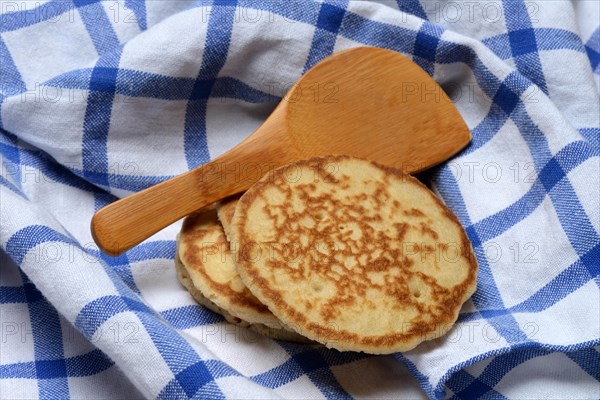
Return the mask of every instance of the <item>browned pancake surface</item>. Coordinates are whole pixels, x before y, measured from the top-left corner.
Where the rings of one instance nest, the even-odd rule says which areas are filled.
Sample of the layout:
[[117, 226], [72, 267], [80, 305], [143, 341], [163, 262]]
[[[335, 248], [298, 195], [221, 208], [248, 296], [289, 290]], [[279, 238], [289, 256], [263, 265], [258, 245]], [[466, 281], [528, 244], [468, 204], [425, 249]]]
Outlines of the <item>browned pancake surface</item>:
[[[266, 306], [259, 301], [247, 288], [238, 276], [234, 266], [228, 242], [222, 228], [217, 219], [216, 211], [212, 209], [191, 215], [185, 219], [180, 233], [179, 256], [191, 275], [195, 278], [194, 282], [209, 299], [225, 309], [233, 310], [232, 315], [249, 313], [259, 319], [268, 318], [272, 315]], [[260, 322], [251, 317], [251, 322]], [[236, 312], [238, 308], [242, 309]]]
[[231, 237], [231, 225], [237, 204], [241, 195], [235, 195], [222, 200], [218, 204], [217, 211], [219, 220], [221, 223], [228, 239]]
[[469, 240], [456, 218], [434, 194], [417, 180], [394, 169], [349, 157], [327, 157], [298, 162], [278, 170], [255, 185], [241, 198], [236, 208], [231, 234], [238, 243], [236, 261], [243, 280], [256, 296], [280, 319], [303, 335], [337, 349], [384, 353], [409, 350], [422, 341], [443, 335], [455, 321], [461, 305], [475, 290], [477, 266]]
[[177, 251], [175, 263], [179, 279], [196, 301], [215, 312], [224, 316], [227, 321], [245, 327], [258, 333], [276, 339], [307, 343], [311, 341], [285, 326], [251, 293], [242, 281], [236, 269], [230, 247], [221, 225], [217, 219], [217, 214], [214, 208], [191, 215], [185, 219], [177, 243]]

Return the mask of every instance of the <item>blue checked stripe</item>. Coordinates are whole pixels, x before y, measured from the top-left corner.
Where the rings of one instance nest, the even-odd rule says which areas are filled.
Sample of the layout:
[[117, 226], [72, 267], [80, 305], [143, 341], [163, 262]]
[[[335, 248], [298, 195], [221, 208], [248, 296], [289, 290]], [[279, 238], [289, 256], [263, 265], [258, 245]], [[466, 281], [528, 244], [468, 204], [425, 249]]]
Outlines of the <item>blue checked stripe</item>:
[[581, 256], [579, 260], [564, 270], [543, 287], [526, 300], [519, 304], [510, 308], [511, 312], [539, 312], [545, 310], [572, 293], [573, 291], [595, 279], [600, 275], [600, 268], [598, 261], [600, 258], [600, 244], [598, 244]]
[[[194, 393], [208, 382], [214, 379], [206, 370], [194, 366], [201, 362], [198, 355], [180, 335], [173, 335], [171, 330], [152, 316], [156, 313], [143, 303], [135, 298], [133, 293], [120, 280], [112, 279], [122, 296], [111, 296], [97, 299], [82, 309], [75, 321], [75, 327], [89, 339], [93, 337], [99, 326], [115, 315], [129, 311], [136, 315], [150, 335], [157, 348], [176, 377], [177, 382], [186, 393]], [[46, 301], [38, 305], [37, 300], [41, 299], [41, 295], [34, 286], [27, 282], [23, 274], [26, 297], [32, 317], [32, 330], [41, 336], [35, 339], [36, 351], [36, 368], [41, 398], [68, 397], [68, 387], [65, 361], [62, 355], [62, 336], [57, 312]], [[11, 237], [7, 244], [7, 252], [18, 255], [14, 262], [20, 263], [30, 249], [40, 244], [50, 242], [59, 242], [77, 245], [70, 239], [44, 226], [34, 226], [20, 231]], [[35, 324], [46, 319], [41, 316], [56, 316], [54, 324], [43, 329]], [[50, 336], [43, 333], [53, 329], [54, 333]], [[46, 354], [47, 349], [51, 349], [52, 353]]]
[[212, 91], [219, 72], [225, 63], [235, 14], [235, 2], [225, 2], [226, 6], [213, 8], [208, 20], [208, 32], [200, 71], [192, 89], [186, 113], [184, 139], [185, 154], [187, 162], [189, 168], [193, 168], [208, 161], [210, 157], [207, 146], [206, 129], [206, 119], [207, 103]]
[[99, 0], [74, 0], [74, 4], [78, 9], [78, 11], [89, 33], [98, 54], [101, 55], [113, 50], [119, 46], [119, 41], [104, 8]]
[[600, 26], [594, 32], [585, 45], [585, 49], [591, 64], [592, 69], [596, 74], [600, 73]]
[[[100, 99], [114, 98], [115, 94], [133, 97], [149, 97], [162, 98], [170, 100], [179, 100], [187, 98], [191, 95], [194, 83], [194, 79], [184, 78], [174, 78], [128, 70], [120, 70], [115, 67], [103, 67], [98, 74], [103, 77], [108, 76], [108, 84], [105, 79], [99, 84], [94, 86], [94, 96]], [[83, 147], [89, 147], [89, 156], [84, 156], [84, 169], [69, 167], [70, 171], [89, 180], [95, 184], [115, 188], [139, 191], [171, 177], [172, 176], [134, 176], [108, 172], [108, 157], [93, 147], [97, 140], [94, 136], [107, 129], [110, 110], [105, 107], [102, 111], [102, 120], [95, 118], [84, 127], [89, 133], [90, 138], [84, 135], [84, 142], [90, 142]], [[279, 100], [279, 98], [253, 88], [238, 80], [224, 77], [216, 79], [212, 90], [214, 97], [239, 99], [251, 103], [266, 103]], [[93, 69], [75, 71], [53, 79], [47, 82], [47, 86], [86, 90], [92, 76]], [[29, 157], [24, 161], [29, 166], [38, 168], [63, 183], [71, 185], [70, 178], [66, 179], [57, 177], [65, 174], [62, 167], [46, 163], [36, 158]], [[114, 201], [114, 197], [108, 196], [105, 203], [99, 202], [96, 207], [97, 209], [109, 202]], [[16, 147], [5, 146], [5, 150], [17, 156]], [[81, 181], [82, 187], [88, 190], [92, 186], [86, 181]], [[114, 74], [118, 74], [116, 84], [112, 85], [110, 79]], [[97, 112], [92, 102], [90, 113]], [[157, 92], [163, 93], [161, 97], [155, 96]], [[133, 86], [132, 82], [140, 82]], [[96, 195], [103, 195], [99, 191]], [[28, 155], [32, 153], [25, 151]], [[149, 93], [148, 88], [152, 88]], [[105, 171], [97, 170], [101, 168]]]
[[509, 0], [504, 2], [503, 1], [506, 25], [508, 29], [508, 35], [511, 51], [514, 58], [517, 69], [543, 90], [546, 94], [548, 92], [538, 52], [538, 48], [535, 29], [534, 31], [527, 9], [527, 4], [522, 0]]
[[139, 26], [142, 31], [147, 29], [147, 16], [146, 5], [145, 1], [141, 0], [125, 0], [125, 6], [131, 10], [132, 10], [135, 16]]
[[[74, 357], [64, 358], [62, 352], [62, 346], [63, 336], [60, 332], [60, 325], [56, 311], [26, 277], [21, 273], [24, 284], [22, 287], [0, 287], [0, 304], [17, 303], [23, 303], [28, 304], [31, 316], [32, 332], [46, 332], [54, 331], [55, 335], [35, 335], [36, 361], [0, 365], [0, 379], [16, 378], [39, 379], [40, 398], [54, 398], [64, 396], [68, 397], [66, 377], [83, 377], [97, 374], [113, 366], [114, 362], [100, 351], [95, 350]], [[197, 306], [188, 306], [165, 311], [161, 315], [167, 321], [179, 329], [183, 329], [187, 327], [204, 325], [221, 321], [222, 317], [207, 313]], [[193, 380], [186, 383], [185, 388], [193, 387], [197, 383], [193, 368], [187, 370], [188, 380]], [[129, 309], [148, 309], [139, 302], [132, 305]], [[80, 325], [87, 329], [92, 325], [88, 322]], [[52, 235], [48, 237], [56, 240], [56, 235]], [[25, 248], [34, 243], [24, 244]]]
[[[158, 397], [171, 399], [170, 394], [177, 393], [193, 397], [199, 390], [204, 389], [203, 393], [211, 398], [218, 393], [218, 388], [210, 384], [216, 377], [210, 374], [194, 350], [190, 347], [186, 341], [167, 333], [164, 326], [157, 320], [150, 317], [155, 313], [143, 303], [135, 299], [125, 286], [119, 282], [114, 281], [122, 296], [112, 296], [98, 299], [82, 309], [75, 322], [75, 327], [83, 333], [88, 339], [92, 339], [99, 326], [115, 315], [128, 311], [135, 313], [151, 336], [162, 356], [173, 372], [176, 378], [170, 383]], [[222, 320], [222, 317], [209, 313], [197, 306], [168, 310], [161, 315], [177, 329], [214, 323]], [[57, 241], [73, 244], [69, 239], [40, 225], [34, 229], [38, 231], [35, 237], [44, 239], [30, 240], [33, 232], [29, 229], [19, 232], [13, 236], [9, 242], [11, 251], [17, 250], [23, 258], [29, 249], [44, 242]], [[45, 368], [48, 374], [59, 376], [62, 370], [60, 358], [49, 363], [42, 363], [41, 367]], [[156, 256], [173, 255], [174, 246], [170, 246], [166, 254]], [[226, 372], [218, 377], [230, 375], [232, 370], [225, 368]], [[56, 336], [62, 342], [62, 335]], [[144, 252], [143, 246], [138, 252]], [[56, 344], [50, 348], [57, 348]], [[335, 382], [335, 378], [329, 378]], [[52, 390], [56, 390], [53, 385]]]
[[26, 303], [27, 300], [24, 287], [0, 287], [0, 304], [21, 303]]
[[[438, 189], [443, 198], [452, 206], [455, 213], [461, 222], [467, 229], [467, 233], [473, 244], [474, 251], [479, 264], [478, 281], [477, 290], [472, 297], [472, 300], [478, 309], [496, 308], [504, 308], [504, 304], [497, 286], [495, 280], [478, 235], [474, 230], [470, 230], [471, 222], [464, 201], [452, 174], [448, 167], [444, 167], [440, 173], [444, 179], [442, 179]], [[509, 343], [526, 341], [527, 337], [521, 330], [518, 324], [512, 315], [507, 315], [497, 319], [491, 319], [490, 322], [496, 331], [502, 335]]]
[[581, 128], [583, 129], [579, 129], [579, 133], [590, 142], [590, 145], [594, 148], [599, 149], [600, 147], [600, 128]]
[[117, 74], [115, 69], [118, 65], [121, 53], [121, 48], [107, 57], [101, 58], [93, 70], [90, 80], [88, 103], [84, 120], [84, 130], [82, 148], [82, 153], [84, 177], [100, 185], [109, 186], [109, 180], [107, 179], [108, 169], [107, 140], [112, 110], [112, 103], [114, 99]]
[[431, 75], [434, 73], [434, 64], [436, 60], [437, 50], [441, 37], [443, 33], [443, 29], [437, 25], [426, 22], [422, 26], [417, 35], [413, 52], [415, 62]]
[[528, 348], [523, 351], [503, 355], [496, 357], [476, 379], [463, 389], [455, 394], [460, 398], [480, 398], [488, 394], [492, 389], [502, 378], [509, 371], [520, 364], [532, 358], [548, 354], [548, 352], [542, 349]]
[[[489, 383], [498, 382], [510, 369], [506, 370], [506, 363], [510, 364], [513, 368], [531, 359], [551, 354], [559, 350], [576, 363], [592, 377], [598, 374], [594, 371], [589, 371], [591, 366], [597, 357], [598, 351], [592, 347], [579, 350], [573, 350], [571, 346], [543, 346], [537, 343], [527, 343], [513, 346], [509, 348], [492, 351], [488, 353], [482, 354], [476, 359], [481, 360], [495, 356], [481, 374], [475, 377], [460, 368], [473, 364], [471, 362], [459, 364], [447, 373], [443, 380], [446, 384], [455, 394], [452, 398], [464, 398], [468, 399], [476, 393], [484, 393], [493, 398], [495, 396], [502, 397], [502, 395], [494, 391], [485, 381]], [[497, 364], [500, 370], [489, 367], [500, 356], [502, 363]], [[444, 398], [444, 391], [440, 389], [436, 392], [438, 398]], [[464, 391], [468, 387], [468, 394], [455, 395], [456, 393]], [[595, 343], [585, 343], [589, 345], [598, 346], [597, 340]]]
[[[521, 49], [524, 51], [530, 50], [529, 53], [552, 50], [571, 50], [583, 53], [585, 50], [580, 37], [575, 33], [563, 29], [549, 28], [534, 28], [537, 48]], [[513, 55], [511, 51], [509, 34], [504, 33], [483, 40], [482, 42], [493, 51], [497, 55], [504, 60], [511, 58]]]
[[40, 398], [69, 397], [66, 365], [63, 350], [63, 337], [58, 313], [48, 302], [44, 300], [41, 294], [21, 271], [25, 297], [28, 307], [34, 344], [35, 361], [34, 365], [38, 386]]
[[4, 159], [4, 163], [2, 171], [8, 175], [11, 175], [13, 180], [21, 190], [21, 160], [20, 153], [17, 142], [18, 141], [17, 137], [0, 128], [0, 152]]
[[[163, 357], [177, 378], [167, 385], [159, 397], [168, 399], [175, 393], [184, 394], [190, 398], [198, 391], [204, 388], [209, 393], [214, 395], [215, 388], [209, 385], [217, 376], [211, 375], [203, 362], [196, 358], [186, 359], [185, 354], [196, 354], [190, 347], [186, 353], [187, 341], [174, 341], [172, 335], [161, 335], [162, 326], [149, 316], [155, 313], [143, 303], [127, 295], [123, 285], [119, 285], [123, 296], [112, 296], [98, 299], [88, 304], [80, 313], [75, 322], [75, 326], [90, 340], [102, 324], [115, 315], [128, 311], [134, 312], [151, 335]], [[298, 374], [287, 375], [286, 380], [268, 381], [261, 375], [254, 377], [254, 381], [275, 388], [294, 380], [306, 373], [316, 384], [327, 398], [339, 398], [344, 391], [330, 371], [329, 366], [346, 363], [368, 357], [364, 355], [350, 353], [340, 358], [336, 351], [323, 349], [315, 350], [309, 349], [298, 352], [297, 347], [282, 344], [291, 356], [289, 362], [298, 367]], [[57, 241], [72, 243], [68, 238], [41, 226], [33, 229], [26, 229], [14, 235], [9, 242], [11, 252], [20, 254], [22, 259], [28, 250], [44, 242]], [[198, 314], [199, 307], [195, 306], [170, 310], [161, 315], [180, 329], [187, 327], [208, 324], [223, 320], [217, 316], [207, 318]], [[37, 377], [46, 376], [54, 378], [60, 376], [74, 376], [63, 372], [62, 366], [65, 361], [59, 358], [39, 365], [43, 372], [37, 372]], [[18, 371], [26, 376], [29, 366], [23, 365], [18, 368], [11, 366], [8, 371], [13, 375]], [[226, 365], [222, 365], [220, 377], [235, 374]], [[190, 314], [196, 314], [196, 322], [189, 325], [195, 318], [190, 318]], [[283, 376], [275, 369], [270, 375]], [[54, 343], [50, 348], [55, 349], [61, 347]], [[16, 297], [15, 292], [4, 296]], [[277, 369], [288, 369], [285, 364]], [[57, 334], [56, 338], [62, 341], [62, 336]], [[181, 325], [179, 321], [185, 321], [185, 325]], [[101, 372], [95, 369], [93, 373]], [[346, 393], [345, 398], [351, 398]], [[38, 239], [32, 240], [33, 235]], [[52, 390], [57, 390], [53, 385]]]
[[597, 367], [600, 363], [600, 353], [597, 349], [591, 348], [566, 353], [567, 357], [568, 357], [591, 376], [600, 381], [600, 371]]
[[419, 0], [397, 0], [398, 9], [409, 14], [414, 15], [425, 20], [429, 19], [428, 18]]
[[281, 346], [291, 356], [286, 362], [271, 370], [253, 377], [253, 381], [270, 388], [276, 388], [293, 381], [302, 376], [307, 375], [310, 380], [318, 387], [326, 398], [351, 398], [340, 385], [329, 369], [332, 366], [343, 364], [365, 358], [365, 355], [357, 355], [353, 354], [343, 355], [333, 350], [323, 349], [313, 349], [308, 346], [293, 346], [284, 342], [280, 342]]
[[431, 384], [428, 377], [418, 369], [416, 365], [409, 359], [400, 353], [399, 353], [394, 356], [404, 363], [408, 369], [418, 382], [422, 389], [431, 397], [441, 398], [444, 397], [445, 393], [444, 389], [440, 388], [434, 388]]
[[310, 52], [303, 70], [305, 72], [322, 59], [330, 55], [333, 51], [338, 33], [343, 22], [346, 13], [345, 9], [348, 2], [336, 1], [338, 2], [323, 2], [319, 10]]
[[218, 314], [206, 312], [206, 309], [199, 306], [186, 306], [172, 309], [162, 312], [161, 316], [167, 321], [176, 329], [181, 330], [188, 329], [193, 327], [212, 324], [223, 321], [223, 318]]
[[[82, 377], [94, 375], [104, 371], [114, 365], [114, 362], [111, 360], [99, 350], [94, 350], [79, 356], [64, 358], [64, 367], [52, 368], [63, 360], [53, 360], [45, 364], [46, 369], [45, 373], [49, 375], [58, 375], [58, 373], [64, 371], [65, 375], [59, 378], [74, 377]], [[24, 379], [34, 379], [40, 377], [39, 368], [40, 362], [23, 362], [19, 363], [0, 365], [0, 379], [15, 378]], [[51, 398], [54, 396], [46, 396]]]
[[[105, 68], [106, 72], [111, 70], [118, 75], [114, 89], [116, 94], [135, 98], [142, 97], [166, 100], [185, 100], [191, 98], [196, 80], [191, 78], [176, 78], [155, 74], [121, 68]], [[280, 98], [254, 88], [236, 79], [228, 77], [220, 77], [215, 79], [210, 97], [219, 98], [230, 98], [242, 100], [251, 103], [262, 103], [276, 101]], [[86, 90], [92, 75], [93, 69], [84, 69], [69, 72], [43, 83], [50, 87]], [[97, 90], [109, 93], [112, 88], [97, 87]]]
[[[477, 232], [479, 238], [477, 243], [488, 241], [500, 235], [510, 228], [514, 225], [513, 221], [521, 221], [532, 213], [542, 202], [548, 193], [573, 169], [590, 158], [600, 156], [597, 150], [595, 152], [586, 142], [573, 142], [564, 148], [543, 167], [528, 192], [516, 202], [496, 214], [486, 218], [469, 227], [468, 230]], [[565, 164], [561, 167], [561, 160]]]
[[[12, 174], [16, 184], [20, 186], [22, 182], [26, 179], [21, 170], [23, 167], [26, 176], [29, 169], [33, 171], [42, 171], [45, 179], [90, 192], [96, 193], [100, 193], [100, 190], [79, 176], [74, 174], [71, 170], [53, 161], [44, 153], [36, 152], [29, 149], [24, 149], [19, 147], [14, 136], [0, 128], [0, 137], [2, 140], [0, 143], [0, 150], [3, 156], [13, 164], [16, 168], [4, 169]], [[111, 196], [113, 202], [117, 197]]]
[[[447, 386], [450, 389], [455, 393], [450, 399], [455, 400], [467, 398], [468, 394], [472, 396], [482, 392], [488, 396], [485, 398], [502, 399], [506, 399], [506, 397], [497, 392], [487, 385], [463, 370], [461, 370], [453, 375]], [[457, 389], [465, 382], [471, 382], [469, 391], [461, 390]]]
[[270, 370], [258, 375], [251, 377], [253, 381], [269, 388], [276, 388], [293, 381], [305, 375], [312, 381], [327, 399], [346, 398], [352, 398], [337, 381], [329, 368], [333, 366], [346, 364], [355, 361], [371, 357], [369, 355], [349, 353], [340, 353], [334, 350], [320, 348], [316, 349], [306, 346], [291, 345], [281, 341], [280, 344], [283, 348], [291, 357], [284, 363]]
[[2, 98], [19, 93], [25, 89], [25, 85], [20, 74], [8, 49], [5, 42], [0, 37], [0, 57], [3, 61], [0, 65], [0, 71], [3, 77], [2, 83], [0, 86], [0, 94]]
[[[447, 386], [454, 392], [454, 398], [460, 399], [467, 398], [499, 398], [503, 396], [496, 392], [493, 388], [510, 370], [527, 361], [539, 357], [543, 357], [552, 354], [552, 351], [536, 345], [516, 349], [510, 353], [503, 354], [496, 357], [489, 363], [481, 374], [475, 377], [463, 370], [454, 374], [448, 382]], [[594, 369], [590, 367], [594, 362], [598, 360], [598, 351], [592, 348], [582, 350], [565, 352], [565, 355], [596, 379], [598, 378], [598, 372]]]
[[25, 198], [25, 196], [18, 187], [17, 187], [12, 183], [3, 177], [0, 177], [0, 185], [4, 186], [11, 190], [14, 193], [20, 196]]
[[[102, 3], [96, 0], [57, 1], [36, 5], [33, 13], [20, 10], [2, 15], [0, 46], [0, 128], [8, 97], [27, 91], [9, 34], [75, 12], [81, 17], [86, 32], [100, 57], [93, 67], [67, 71], [42, 84], [47, 87], [77, 90], [88, 93], [81, 140], [82, 166], [62, 166], [50, 157], [23, 144], [11, 133], [0, 130], [0, 151], [4, 159], [0, 187], [5, 197], [28, 205], [29, 187], [20, 169], [32, 169], [51, 182], [94, 194], [94, 210], [115, 200], [112, 189], [138, 191], [170, 176], [135, 176], [112, 173], [108, 167], [113, 102], [117, 96], [187, 102], [184, 129], [184, 154], [189, 169], [210, 160], [207, 138], [208, 101], [217, 98], [237, 99], [247, 103], [272, 103], [280, 99], [221, 72], [228, 58], [232, 33], [239, 9], [245, 7], [274, 13], [296, 22], [314, 27], [304, 65], [304, 71], [331, 53], [340, 37], [364, 44], [391, 49], [411, 56], [429, 75], [456, 62], [470, 68], [480, 89], [493, 101], [488, 113], [472, 130], [473, 142], [458, 155], [473, 154], [488, 144], [508, 122], [515, 123], [534, 161], [536, 178], [525, 194], [496, 213], [474, 222], [450, 167], [442, 165], [433, 175], [433, 184], [464, 225], [473, 243], [480, 268], [478, 289], [472, 299], [476, 311], [461, 314], [459, 322], [480, 321], [491, 324], [508, 343], [506, 348], [480, 354], [451, 367], [441, 379], [432, 381], [424, 367], [409, 356], [398, 355], [430, 397], [444, 398], [444, 384], [453, 392], [453, 398], [505, 398], [495, 387], [510, 371], [528, 361], [561, 352], [583, 371], [598, 381], [598, 340], [559, 346], [536, 343], [517, 325], [516, 314], [545, 312], [592, 281], [600, 287], [600, 237], [585, 213], [583, 200], [578, 197], [568, 174], [583, 164], [599, 158], [600, 127], [594, 126], [578, 129], [583, 139], [567, 143], [553, 152], [546, 133], [536, 126], [521, 98], [534, 84], [547, 94], [548, 86], [540, 53], [550, 54], [557, 50], [586, 54], [596, 75], [600, 64], [600, 28], [584, 43], [578, 33], [550, 26], [535, 27], [527, 12], [528, 3], [522, 0], [509, 0], [502, 3], [507, 31], [488, 37], [482, 41], [499, 59], [512, 61], [517, 69], [501, 80], [489, 68], [490, 62], [468, 46], [442, 39], [444, 28], [428, 21], [420, 1], [397, 2], [398, 10], [425, 19], [418, 30], [408, 28], [401, 17], [398, 25], [376, 21], [352, 12], [348, 1], [327, 1], [320, 3], [234, 1], [196, 2], [191, 7], [213, 6], [208, 18], [207, 35], [196, 78], [173, 77], [129, 68], [121, 61], [122, 46]], [[157, 397], [225, 398], [217, 382], [221, 378], [241, 375], [222, 361], [202, 359], [178, 331], [223, 322], [223, 318], [198, 306], [184, 306], [156, 312], [143, 299], [144, 294], [137, 286], [130, 264], [175, 257], [175, 241], [150, 241], [117, 258], [106, 257], [96, 249], [84, 248], [75, 239], [42, 225], [29, 225], [3, 241], [7, 252], [20, 266], [29, 250], [43, 243], [69, 243], [99, 261], [119, 294], [100, 297], [82, 307], [74, 324], [89, 340], [103, 323], [120, 313], [131, 312], [136, 316], [173, 375]], [[521, 224], [546, 201], [550, 202], [577, 259], [519, 304], [506, 307], [483, 245]], [[65, 357], [60, 319], [55, 308], [47, 302], [23, 271], [21, 287], [0, 287], [0, 304], [21, 304], [28, 307], [31, 319], [35, 361], [0, 365], [0, 378], [35, 379], [41, 398], [69, 398], [69, 378], [91, 376], [114, 367], [114, 362], [97, 349], [75, 357]], [[306, 376], [326, 398], [351, 398], [330, 368], [366, 358], [361, 355], [280, 343], [290, 358], [249, 380], [273, 390]], [[148, 15], [152, 6], [142, 0], [125, 0], [125, 6], [132, 10], [142, 31], [148, 30]], [[477, 377], [462, 369], [487, 358], [492, 359]]]
[[11, 55], [6, 46], [4, 41], [0, 36], [0, 58], [2, 61], [0, 64], [0, 74], [3, 78], [0, 84], [0, 128], [3, 126], [2, 121], [2, 104], [5, 97], [21, 92], [25, 90], [25, 85]]

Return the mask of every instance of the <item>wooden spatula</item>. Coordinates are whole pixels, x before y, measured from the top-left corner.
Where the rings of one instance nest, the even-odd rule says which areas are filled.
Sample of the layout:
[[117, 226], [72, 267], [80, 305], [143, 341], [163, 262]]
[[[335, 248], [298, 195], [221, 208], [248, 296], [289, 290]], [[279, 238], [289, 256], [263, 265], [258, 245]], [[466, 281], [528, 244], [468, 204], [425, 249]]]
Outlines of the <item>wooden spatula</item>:
[[415, 63], [400, 54], [379, 48], [361, 47], [339, 52], [323, 60], [304, 74], [263, 124], [239, 145], [209, 163], [169, 180], [115, 202], [99, 210], [92, 219], [91, 226], [94, 239], [102, 251], [113, 256], [119, 255], [175, 221], [201, 208], [227, 196], [246, 190], [271, 169], [296, 160], [322, 155], [352, 155], [399, 168], [408, 173], [414, 173], [434, 166], [454, 155], [470, 141], [471, 135], [465, 123], [449, 99], [433, 79]]

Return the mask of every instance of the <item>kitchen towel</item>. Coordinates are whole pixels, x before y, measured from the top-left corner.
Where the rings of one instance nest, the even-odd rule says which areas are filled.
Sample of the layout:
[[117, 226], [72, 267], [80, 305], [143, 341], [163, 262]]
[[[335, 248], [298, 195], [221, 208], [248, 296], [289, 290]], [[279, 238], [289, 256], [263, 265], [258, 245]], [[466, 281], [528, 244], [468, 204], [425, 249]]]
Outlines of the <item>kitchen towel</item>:
[[[598, 398], [600, 394], [600, 323], [599, 116], [600, 38], [598, 1], [283, 1], [44, 0], [36, 1], [2, 0], [0, 46], [1, 264], [0, 271], [0, 398], [416, 398]], [[110, 202], [207, 162], [237, 144], [261, 123], [302, 73], [332, 52], [360, 45], [383, 47], [409, 56], [434, 78], [454, 102], [474, 135], [471, 143], [454, 158], [421, 176], [456, 214], [471, 238], [479, 264], [478, 288], [448, 335], [398, 355], [371, 356], [270, 340], [225, 323], [221, 317], [197, 305], [177, 281], [173, 262], [178, 224], [173, 225], [118, 258], [106, 257], [93, 244], [88, 224], [94, 212]], [[319, 87], [307, 94], [319, 99]], [[441, 96], [433, 90], [424, 96]]]

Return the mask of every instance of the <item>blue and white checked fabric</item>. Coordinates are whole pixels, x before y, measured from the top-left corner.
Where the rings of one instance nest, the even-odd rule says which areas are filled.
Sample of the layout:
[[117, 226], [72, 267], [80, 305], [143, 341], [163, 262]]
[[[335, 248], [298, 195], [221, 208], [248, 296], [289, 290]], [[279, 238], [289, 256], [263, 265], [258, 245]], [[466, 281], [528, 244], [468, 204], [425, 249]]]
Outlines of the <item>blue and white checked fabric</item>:
[[[600, 398], [600, 206], [599, 157], [600, 7], [598, 1], [325, 1], [262, 1], [60, 0], [20, 1], [2, 0], [0, 46], [1, 263], [0, 274], [0, 398], [424, 398]], [[458, 324], [446, 336], [406, 353], [378, 357], [273, 341], [224, 323], [222, 318], [197, 305], [177, 281], [173, 265], [177, 223], [120, 257], [107, 258], [94, 246], [88, 226], [94, 211], [114, 200], [202, 164], [232, 147], [255, 129], [303, 72], [332, 52], [359, 45], [380, 46], [408, 55], [437, 80], [452, 98], [473, 133], [472, 143], [452, 160], [423, 175], [463, 223], [474, 246], [480, 268], [477, 292], [461, 311]]]

